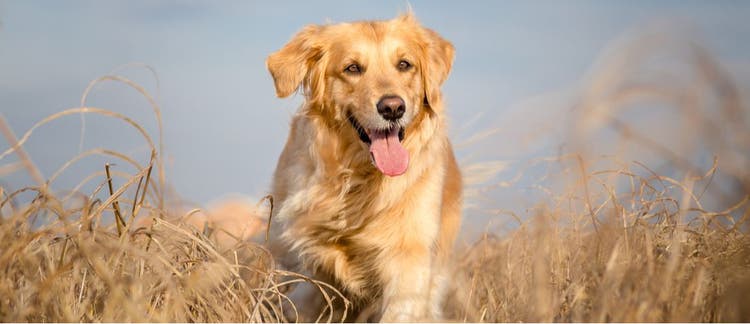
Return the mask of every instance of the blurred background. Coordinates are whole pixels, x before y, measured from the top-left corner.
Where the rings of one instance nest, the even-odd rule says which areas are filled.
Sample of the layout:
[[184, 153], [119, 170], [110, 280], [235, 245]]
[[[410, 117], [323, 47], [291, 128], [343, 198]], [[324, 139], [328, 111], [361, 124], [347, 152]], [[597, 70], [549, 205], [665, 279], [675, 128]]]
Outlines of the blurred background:
[[[616, 155], [624, 161], [638, 160], [662, 173], [678, 176], [685, 169], [697, 175], [710, 170], [717, 152], [711, 142], [699, 144], [711, 134], [737, 140], [722, 147], [729, 163], [724, 169], [747, 175], [747, 107], [737, 103], [740, 111], [705, 124], [684, 116], [711, 115], [723, 105], [707, 104], [693, 110], [679, 110], [672, 104], [637, 103], [614, 119], [596, 115], [603, 97], [626, 84], [656, 84], [690, 103], [713, 97], [685, 97], [681, 94], [702, 95], [694, 85], [718, 80], [732, 87], [709, 88], [741, 101], [750, 81], [750, 1], [539, 1], [477, 1], [473, 2], [391, 1], [365, 2], [339, 1], [291, 2], [265, 1], [0, 1], [0, 112], [19, 138], [45, 116], [81, 105], [82, 95], [90, 82], [105, 75], [119, 75], [132, 80], [153, 96], [161, 109], [166, 179], [180, 198], [200, 206], [231, 192], [262, 198], [267, 193], [274, 168], [287, 136], [290, 117], [302, 101], [300, 96], [278, 100], [264, 63], [267, 55], [279, 49], [304, 25], [367, 19], [388, 19], [406, 11], [409, 4], [420, 21], [453, 42], [457, 53], [452, 73], [443, 87], [453, 140], [469, 186], [465, 232], [474, 233], [489, 225], [503, 227], [514, 216], [522, 215], [545, 194], [533, 184], [550, 173], [548, 167], [532, 168], [539, 159], [583, 150], [595, 156]], [[135, 130], [120, 121], [93, 115], [72, 114], [55, 120], [34, 132], [24, 147], [46, 178], [81, 151], [104, 146], [123, 152], [142, 163], [149, 162], [149, 147]], [[131, 117], [157, 139], [160, 129], [151, 105], [140, 92], [122, 83], [105, 81], [95, 84], [84, 105], [105, 108]], [[52, 189], [71, 189], [92, 172], [101, 171], [107, 158], [94, 157], [78, 162], [55, 179]], [[13, 166], [18, 157], [10, 154], [1, 161], [0, 183], [11, 191], [33, 183], [28, 174]], [[719, 200], [733, 201], [736, 188], [748, 189], [747, 177], [740, 176], [713, 183], [720, 188]], [[635, 134], [633, 145], [619, 145], [622, 133]], [[94, 180], [80, 189], [89, 193], [99, 182]], [[113, 168], [128, 172], [135, 170], [123, 164]], [[0, 153], [10, 148], [7, 142], [0, 141]], [[623, 131], [622, 120], [637, 127]], [[723, 118], [739, 122], [729, 127]]]

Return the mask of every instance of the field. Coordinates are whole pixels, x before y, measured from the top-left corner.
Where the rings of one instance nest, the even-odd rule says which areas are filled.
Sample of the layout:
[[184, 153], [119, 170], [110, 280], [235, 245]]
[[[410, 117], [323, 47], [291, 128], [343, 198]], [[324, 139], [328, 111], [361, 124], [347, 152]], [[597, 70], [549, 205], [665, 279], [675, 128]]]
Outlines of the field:
[[[529, 167], [502, 181], [470, 181], [498, 177], [492, 161], [463, 166], [467, 182], [467, 200], [474, 208], [515, 224], [504, 232], [487, 230], [467, 247], [459, 247], [455, 256], [455, 284], [445, 309], [450, 321], [505, 322], [577, 322], [750, 321], [750, 240], [748, 236], [750, 209], [750, 112], [743, 88], [701, 47], [692, 43], [676, 52], [686, 53], [676, 68], [682, 77], [665, 79], [663, 75], [633, 73], [651, 67], [661, 54], [652, 50], [653, 39], [638, 39], [599, 62], [585, 82], [568, 117], [570, 147], [560, 154], [521, 162]], [[0, 187], [0, 319], [4, 322], [138, 322], [143, 321], [216, 322], [277, 322], [295, 319], [284, 294], [292, 284], [315, 285], [335, 308], [343, 297], [327, 284], [275, 268], [271, 257], [261, 245], [247, 240], [232, 240], [223, 227], [186, 221], [201, 212], [174, 205], [165, 175], [160, 142], [124, 114], [84, 105], [47, 117], [19, 138], [0, 117], [0, 128], [10, 148], [0, 154], [0, 173], [26, 172], [34, 182], [19, 190]], [[85, 152], [72, 161], [61, 161], [61, 171], [89, 155], [105, 156], [137, 171], [128, 173], [104, 165], [81, 182], [99, 184], [92, 192], [52, 191], [22, 146], [36, 129], [54, 120], [80, 114], [95, 114], [120, 120], [140, 133], [153, 153], [145, 165], [122, 153], [100, 149]], [[492, 210], [483, 204], [497, 190], [516, 190], [517, 179], [526, 178], [526, 185], [546, 194], [533, 207], [522, 211]], [[97, 81], [114, 81], [140, 92], [153, 104], [156, 118], [160, 118], [158, 105], [147, 91], [124, 77], [108, 76]], [[668, 117], [648, 113], [653, 106], [668, 106]], [[320, 315], [320, 321], [339, 321], [329, 309]], [[641, 150], [648, 161], [632, 160], [632, 150]], [[260, 200], [258, 211], [267, 210], [268, 198]], [[600, 147], [616, 148], [612, 154], [600, 154]], [[674, 146], [660, 139], [678, 138]], [[20, 195], [34, 197], [20, 203]], [[255, 241], [263, 241], [263, 229]]]

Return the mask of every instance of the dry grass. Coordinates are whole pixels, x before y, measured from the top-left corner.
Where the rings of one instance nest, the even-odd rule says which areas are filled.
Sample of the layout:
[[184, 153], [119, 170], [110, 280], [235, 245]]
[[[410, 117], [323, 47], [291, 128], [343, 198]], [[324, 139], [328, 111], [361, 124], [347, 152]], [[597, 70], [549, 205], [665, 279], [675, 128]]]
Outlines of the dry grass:
[[[594, 322], [681, 322], [750, 321], [750, 239], [748, 235], [750, 212], [750, 126], [749, 111], [742, 90], [704, 48], [687, 39], [656, 33], [624, 40], [602, 59], [589, 76], [582, 93], [569, 112], [568, 136], [572, 154], [523, 162], [527, 169], [539, 165], [546, 171], [529, 185], [547, 195], [521, 218], [506, 210], [519, 221], [517, 229], [502, 237], [488, 233], [458, 258], [457, 270], [465, 277], [450, 307], [455, 318], [491, 322], [539, 321]], [[654, 120], [664, 110], [670, 118]], [[651, 166], [631, 159], [646, 158]], [[602, 157], [600, 149], [610, 154]]]
[[[337, 291], [325, 283], [275, 268], [271, 257], [265, 249], [254, 243], [237, 240], [235, 244], [222, 244], [232, 232], [209, 226], [194, 227], [193, 215], [202, 213], [198, 208], [181, 214], [182, 206], [166, 204], [163, 166], [157, 154], [160, 150], [145, 130], [134, 121], [118, 113], [85, 105], [86, 98], [95, 83], [107, 81], [120, 82], [135, 89], [148, 99], [159, 119], [159, 107], [146, 90], [122, 76], [105, 76], [94, 81], [84, 94], [81, 106], [57, 113], [39, 122], [18, 139], [0, 115], [0, 128], [11, 147], [0, 155], [0, 160], [15, 153], [20, 160], [6, 164], [10, 173], [24, 167], [36, 184], [11, 192], [0, 186], [0, 320], [7, 322], [77, 322], [165, 322], [278, 322], [295, 317], [296, 309], [288, 302], [284, 293], [292, 285], [307, 284], [316, 286], [332, 306], [343, 299]], [[146, 166], [119, 152], [103, 149], [86, 150], [67, 162], [51, 177], [44, 179], [22, 147], [35, 130], [50, 122], [74, 114], [98, 114], [123, 121], [140, 133], [152, 153]], [[53, 193], [49, 185], [72, 164], [92, 156], [104, 156], [108, 159], [131, 166], [137, 171], [132, 174], [118, 171], [108, 162], [69, 192]], [[90, 181], [99, 181], [93, 192], [85, 194], [78, 190]], [[331, 310], [321, 314], [321, 321], [336, 321]], [[17, 204], [18, 197], [31, 193], [30, 203]]]
[[[509, 212], [519, 223], [507, 236], [487, 232], [476, 244], [456, 255], [457, 285], [446, 307], [452, 319], [488, 322], [537, 321], [750, 321], [750, 241], [747, 236], [750, 192], [750, 135], [743, 93], [705, 50], [688, 42], [684, 67], [692, 77], [666, 80], [651, 73], [647, 79], [636, 73], [651, 60], [658, 39], [646, 38], [615, 50], [618, 54], [599, 62], [570, 115], [570, 154], [522, 163], [550, 169], [532, 184], [548, 194], [524, 215]], [[328, 284], [276, 269], [270, 256], [261, 246], [248, 242], [217, 244], [215, 227], [196, 228], [184, 220], [199, 211], [182, 212], [168, 201], [160, 147], [140, 125], [121, 114], [85, 105], [90, 86], [83, 95], [80, 107], [60, 112], [38, 123], [18, 140], [0, 115], [0, 127], [11, 148], [0, 154], [0, 173], [27, 172], [34, 183], [16, 192], [0, 186], [0, 321], [196, 321], [271, 322], [294, 320], [294, 309], [283, 294], [294, 284], [314, 284], [335, 308], [347, 304]], [[37, 127], [73, 114], [97, 114], [124, 121], [142, 135], [152, 154], [143, 162], [117, 152], [100, 149], [83, 152], [46, 180], [38, 171], [22, 146]], [[662, 141], [653, 128], [644, 133], [641, 121], [626, 118], [634, 106], [668, 104], [681, 118], [677, 129], [685, 133], [686, 148]], [[49, 189], [56, 176], [71, 165], [90, 156], [102, 156], [137, 170], [130, 173], [104, 165], [82, 181], [98, 183], [92, 192], [80, 193], [80, 185], [63, 194]], [[99, 78], [95, 82], [120, 82], [146, 96], [161, 124], [158, 104], [146, 90], [124, 77], [112, 75]], [[605, 158], [589, 144], [606, 129], [616, 136], [604, 145], [615, 149]], [[645, 148], [657, 167], [630, 159], [633, 148]], [[334, 314], [329, 308], [319, 321], [338, 321]], [[711, 166], [699, 161], [708, 151], [715, 159]], [[495, 184], [471, 193], [488, 194]], [[23, 195], [33, 197], [26, 203], [15, 203]], [[136, 218], [154, 222], [138, 223]]]
[[[474, 321], [501, 322], [547, 322], [554, 321], [577, 322], [682, 322], [749, 321], [750, 313], [746, 303], [750, 298], [750, 239], [747, 235], [748, 196], [728, 209], [714, 214], [696, 208], [684, 209], [688, 202], [672, 196], [663, 185], [671, 180], [662, 176], [639, 176], [631, 170], [619, 170], [623, 177], [633, 178], [633, 191], [590, 199], [595, 202], [592, 210], [584, 209], [573, 213], [569, 208], [573, 203], [553, 207], [541, 206], [533, 211], [534, 215], [505, 238], [488, 233], [460, 257], [458, 268], [465, 278], [458, 297], [453, 303], [453, 317]], [[597, 226], [592, 226], [590, 213], [594, 212]], [[737, 222], [731, 215], [741, 215]], [[577, 159], [572, 158], [571, 164], [577, 164]]]

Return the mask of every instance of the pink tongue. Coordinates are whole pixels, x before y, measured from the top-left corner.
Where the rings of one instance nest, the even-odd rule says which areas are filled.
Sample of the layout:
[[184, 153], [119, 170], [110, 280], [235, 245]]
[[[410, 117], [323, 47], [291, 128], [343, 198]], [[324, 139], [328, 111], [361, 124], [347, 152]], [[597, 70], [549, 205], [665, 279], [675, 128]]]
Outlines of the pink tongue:
[[384, 174], [390, 176], [398, 176], [404, 173], [408, 167], [409, 159], [409, 153], [400, 143], [398, 134], [399, 130], [396, 126], [389, 131], [367, 132], [371, 140], [370, 151], [375, 161], [377, 168]]

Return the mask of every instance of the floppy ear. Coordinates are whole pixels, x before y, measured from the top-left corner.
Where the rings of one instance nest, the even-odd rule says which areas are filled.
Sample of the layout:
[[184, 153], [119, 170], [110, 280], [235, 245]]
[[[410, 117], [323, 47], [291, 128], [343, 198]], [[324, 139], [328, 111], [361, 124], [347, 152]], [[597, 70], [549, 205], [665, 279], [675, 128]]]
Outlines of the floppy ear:
[[297, 34], [280, 50], [272, 54], [267, 58], [266, 63], [268, 69], [273, 77], [277, 96], [281, 98], [287, 97], [296, 91], [305, 79], [310, 69], [320, 57], [321, 48], [318, 45], [318, 37], [321, 27], [314, 25], [309, 25]]
[[425, 100], [428, 105], [437, 105], [441, 99], [440, 87], [447, 78], [450, 72], [452, 65], [455, 51], [453, 45], [431, 29], [423, 28], [425, 32], [426, 44], [424, 48], [426, 52], [426, 60], [423, 65], [422, 73], [425, 95]]

